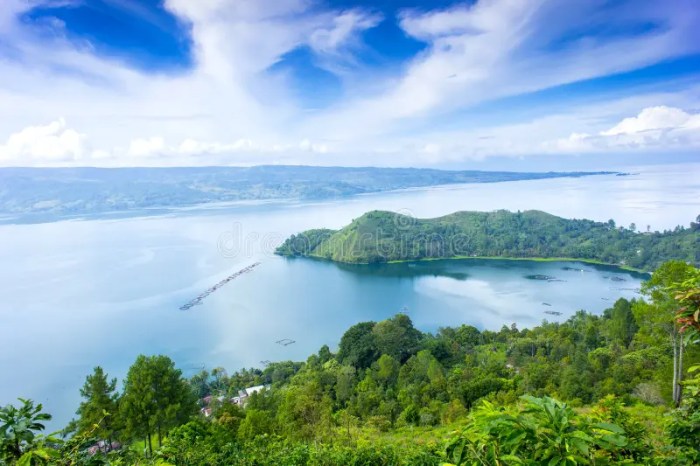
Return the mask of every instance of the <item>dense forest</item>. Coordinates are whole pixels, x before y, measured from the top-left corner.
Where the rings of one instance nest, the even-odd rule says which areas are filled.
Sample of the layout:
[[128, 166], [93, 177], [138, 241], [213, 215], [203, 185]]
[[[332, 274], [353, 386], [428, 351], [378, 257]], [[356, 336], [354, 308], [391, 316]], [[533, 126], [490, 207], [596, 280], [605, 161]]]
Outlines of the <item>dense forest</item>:
[[433, 219], [419, 219], [391, 212], [373, 211], [365, 214], [339, 231], [323, 229], [310, 230], [290, 237], [276, 250], [277, 254], [288, 256], [306, 256], [347, 263], [369, 263], [447, 258], [489, 257], [510, 258], [550, 258], [583, 260], [621, 266], [644, 271], [652, 271], [666, 260], [681, 260], [700, 265], [700, 217], [687, 228], [679, 226], [672, 231], [653, 232], [648, 228], [638, 230], [634, 223], [628, 227], [617, 226], [613, 220], [604, 223], [581, 219], [565, 219], [539, 211], [512, 212], [501, 210], [493, 212], [459, 212]]
[[48, 435], [42, 432], [50, 415], [29, 399], [0, 409], [0, 464], [120, 465], [135, 464], [186, 465], [549, 465], [624, 464], [691, 465], [700, 462], [700, 270], [679, 260], [663, 264], [642, 287], [643, 299], [628, 301], [621, 299], [599, 316], [581, 311], [562, 323], [545, 322], [529, 330], [506, 326], [496, 332], [467, 325], [426, 334], [416, 329], [408, 315], [400, 314], [382, 322], [359, 322], [344, 333], [335, 353], [326, 345], [304, 362], [272, 362], [262, 369], [248, 369], [229, 374], [222, 368], [202, 372], [187, 380], [167, 356], [140, 356], [128, 372], [121, 389], [99, 366], [85, 379], [76, 418], [64, 431]]

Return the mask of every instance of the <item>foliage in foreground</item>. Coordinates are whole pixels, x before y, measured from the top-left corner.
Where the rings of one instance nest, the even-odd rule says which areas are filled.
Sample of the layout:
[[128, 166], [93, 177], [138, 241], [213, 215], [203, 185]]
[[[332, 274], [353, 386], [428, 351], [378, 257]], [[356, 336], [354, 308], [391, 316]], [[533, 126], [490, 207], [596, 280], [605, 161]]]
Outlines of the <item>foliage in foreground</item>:
[[603, 461], [624, 460], [633, 454], [624, 450], [628, 442], [623, 428], [610, 422], [594, 421], [589, 418], [577, 415], [572, 408], [548, 397], [540, 398], [524, 396], [525, 406], [517, 411], [497, 407], [487, 401], [476, 409], [470, 418], [469, 426], [451, 442], [447, 449], [447, 457], [457, 465], [468, 464], [576, 465], [595, 464]]

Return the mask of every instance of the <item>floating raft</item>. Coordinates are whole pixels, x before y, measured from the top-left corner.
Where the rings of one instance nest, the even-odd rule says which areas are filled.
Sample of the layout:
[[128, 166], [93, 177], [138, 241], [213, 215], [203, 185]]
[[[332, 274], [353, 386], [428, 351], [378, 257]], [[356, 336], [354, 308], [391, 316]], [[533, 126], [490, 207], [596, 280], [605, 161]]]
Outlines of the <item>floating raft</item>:
[[528, 279], [533, 280], [537, 280], [551, 282], [565, 282], [565, 280], [559, 279], [555, 277], [547, 275], [539, 274], [535, 274], [533, 275], [526, 275], [525, 278]]
[[184, 311], [190, 309], [195, 306], [200, 305], [205, 298], [225, 285], [229, 282], [243, 274], [250, 272], [261, 263], [257, 262], [240, 270], [222, 280], [212, 287], [208, 289], [204, 292], [179, 308], [179, 309]]

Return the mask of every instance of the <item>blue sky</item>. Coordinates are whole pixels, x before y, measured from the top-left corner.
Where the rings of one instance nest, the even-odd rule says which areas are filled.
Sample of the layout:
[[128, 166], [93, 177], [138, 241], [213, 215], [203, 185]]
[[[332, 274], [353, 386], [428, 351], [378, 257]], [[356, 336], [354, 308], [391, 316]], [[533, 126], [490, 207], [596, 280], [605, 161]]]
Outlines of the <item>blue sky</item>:
[[291, 164], [481, 167], [498, 160], [499, 165], [566, 165], [583, 159], [605, 164], [625, 160], [692, 160], [700, 147], [700, 8], [696, 0], [481, 0], [475, 1], [331, 0], [4, 0], [0, 29], [0, 165], [49, 166], [60, 165], [133, 166]]

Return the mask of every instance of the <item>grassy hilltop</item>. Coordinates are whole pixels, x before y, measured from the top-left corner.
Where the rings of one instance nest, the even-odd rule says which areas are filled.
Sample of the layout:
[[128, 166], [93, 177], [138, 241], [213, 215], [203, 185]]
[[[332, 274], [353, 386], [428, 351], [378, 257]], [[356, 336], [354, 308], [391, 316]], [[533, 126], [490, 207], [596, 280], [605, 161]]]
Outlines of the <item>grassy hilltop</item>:
[[493, 212], [458, 212], [434, 219], [421, 219], [386, 211], [370, 211], [340, 230], [314, 229], [290, 237], [276, 251], [279, 255], [312, 257], [347, 263], [370, 263], [450, 258], [484, 257], [526, 259], [550, 258], [579, 260], [624, 266], [650, 272], [667, 260], [677, 259], [696, 264], [700, 264], [700, 225], [692, 222], [690, 228], [678, 227], [672, 231], [658, 232], [638, 232], [633, 228], [616, 227], [614, 221], [604, 222], [581, 219], [566, 219], [539, 211], [512, 212], [500, 210]]

